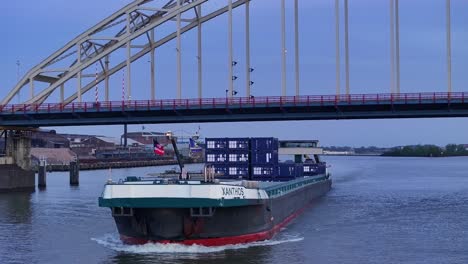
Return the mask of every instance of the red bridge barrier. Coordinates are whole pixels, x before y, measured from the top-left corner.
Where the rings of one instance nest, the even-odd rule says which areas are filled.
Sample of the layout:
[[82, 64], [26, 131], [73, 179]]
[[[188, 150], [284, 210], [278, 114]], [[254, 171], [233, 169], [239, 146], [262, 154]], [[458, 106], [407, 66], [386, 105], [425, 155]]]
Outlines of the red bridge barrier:
[[20, 104], [0, 105], [0, 114], [6, 114], [29, 113], [33, 112], [37, 113], [44, 112], [51, 113], [70, 112], [113, 111], [140, 110], [145, 111], [153, 108], [166, 109], [176, 111], [181, 109], [202, 108], [216, 108], [221, 107], [225, 108], [234, 107], [243, 108], [254, 107], [268, 107], [276, 105], [283, 107], [288, 105], [295, 106], [309, 106], [316, 105], [323, 106], [329, 104], [337, 106], [343, 104], [363, 105], [370, 104], [423, 104], [440, 102], [449, 104], [457, 100], [465, 104], [465, 97], [468, 93], [463, 92], [451, 93], [432, 93], [411, 93], [389, 94], [368, 94], [332, 95], [283, 96], [247, 97], [217, 98], [175, 99], [151, 100], [111, 101], [97, 102], [75, 102], [67, 104], [59, 103], [27, 104]]

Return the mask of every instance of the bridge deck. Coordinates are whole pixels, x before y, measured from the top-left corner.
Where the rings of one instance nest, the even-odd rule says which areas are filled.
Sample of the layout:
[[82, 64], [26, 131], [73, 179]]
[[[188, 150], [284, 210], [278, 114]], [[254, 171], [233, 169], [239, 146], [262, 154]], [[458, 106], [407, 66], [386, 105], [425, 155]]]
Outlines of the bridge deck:
[[62, 126], [85, 125], [161, 123], [229, 122], [240, 121], [306, 120], [349, 119], [406, 118], [457, 117], [468, 117], [468, 93], [408, 93], [406, 94], [357, 94], [336, 96], [332, 95], [314, 96], [263, 97], [243, 98], [239, 97], [228, 98], [154, 100], [117, 101], [101, 102], [72, 103], [67, 105], [56, 103], [8, 105], [0, 106], [0, 126]]

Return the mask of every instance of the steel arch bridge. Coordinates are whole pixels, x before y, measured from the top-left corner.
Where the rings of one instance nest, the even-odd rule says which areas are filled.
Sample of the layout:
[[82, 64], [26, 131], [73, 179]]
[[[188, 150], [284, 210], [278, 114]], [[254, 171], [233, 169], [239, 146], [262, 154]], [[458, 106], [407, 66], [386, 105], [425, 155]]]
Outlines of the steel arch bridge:
[[[135, 0], [103, 20], [74, 39], [27, 72], [24, 76], [0, 103], [0, 125], [13, 126], [39, 126], [84, 124], [89, 125], [163, 122], [167, 123], [188, 122], [220, 122], [245, 121], [393, 118], [462, 117], [468, 117], [468, 101], [464, 92], [452, 93], [451, 12], [450, 0], [446, 0], [447, 82], [447, 93], [426, 93], [408, 94], [400, 93], [399, 0], [390, 0], [390, 30], [391, 77], [390, 94], [362, 95], [350, 94], [349, 83], [348, 0], [335, 0], [336, 48], [336, 95], [331, 96], [301, 95], [299, 91], [299, 39], [298, 0], [294, 0], [295, 70], [296, 89], [294, 97], [286, 97], [286, 41], [285, 0], [281, 0], [281, 40], [282, 96], [249, 98], [251, 85], [250, 48], [250, 0]], [[202, 92], [202, 24], [224, 14], [228, 14], [229, 52], [229, 86], [225, 98], [204, 98]], [[175, 39], [177, 43], [177, 98], [169, 100], [155, 100], [155, 49]], [[182, 99], [181, 35], [196, 28], [198, 29], [198, 99]], [[246, 98], [234, 97], [233, 81], [235, 77], [233, 73], [233, 9], [245, 5], [245, 64]], [[151, 54], [151, 100], [132, 100], [131, 64], [147, 54]], [[122, 100], [117, 102], [109, 100], [109, 78], [124, 69], [126, 76]], [[346, 95], [340, 95], [340, 16], [340, 8], [343, 1]], [[82, 102], [82, 97], [103, 81], [105, 89], [105, 101]], [[16, 105], [10, 103], [20, 91], [29, 90], [30, 98]], [[176, 28], [167, 32], [158, 31], [157, 38], [155, 32], [168, 23], [176, 22]], [[56, 92], [60, 93], [60, 102], [45, 102]], [[65, 89], [76, 87], [72, 94], [65, 98]], [[123, 58], [115, 55], [121, 50], [125, 50]], [[98, 65], [95, 74], [90, 74], [94, 65]]]
[[[231, 0], [225, 3], [219, 8], [202, 8], [210, 1], [206, 0], [135, 0], [75, 38], [30, 70], [26, 74], [16, 85], [1, 102], [0, 105], [6, 105], [10, 103], [16, 94], [29, 88], [29, 99], [21, 103], [28, 104], [42, 104], [54, 92], [60, 91], [61, 103], [67, 105], [72, 102], [81, 102], [83, 95], [91, 90], [97, 84], [105, 82], [105, 99], [109, 102], [109, 78], [122, 69], [126, 69], [126, 87], [125, 100], [130, 99], [132, 94], [131, 81], [131, 64], [137, 60], [150, 53], [153, 61], [152, 66], [152, 100], [155, 96], [154, 87], [154, 50], [172, 40], [177, 38], [178, 84], [177, 98], [181, 99], [181, 35], [197, 27], [199, 28], [199, 53], [198, 60], [201, 68], [201, 25], [229, 11], [232, 28], [232, 10], [244, 4], [248, 7], [250, 0]], [[155, 39], [155, 30], [166, 23], [175, 21], [177, 25], [176, 30], [161, 38]], [[65, 97], [65, 87], [71, 80], [75, 80], [77, 89], [71, 96]], [[126, 57], [122, 60], [116, 59], [110, 55], [121, 49], [126, 49]], [[95, 74], [86, 74], [96, 63], [100, 65]], [[134, 44], [133, 42], [142, 37], [146, 38], [146, 44]], [[36, 93], [37, 83], [45, 84], [47, 86]], [[199, 95], [201, 98], [201, 79], [200, 77], [199, 90]], [[202, 11], [207, 12], [202, 16]]]

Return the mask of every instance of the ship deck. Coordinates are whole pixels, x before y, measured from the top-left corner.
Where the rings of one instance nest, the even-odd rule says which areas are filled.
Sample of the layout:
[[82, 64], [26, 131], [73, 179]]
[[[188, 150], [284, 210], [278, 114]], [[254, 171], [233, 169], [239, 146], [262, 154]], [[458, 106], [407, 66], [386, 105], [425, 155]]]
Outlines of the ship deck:
[[126, 185], [223, 185], [240, 186], [244, 187], [248, 189], [260, 189], [269, 190], [284, 186], [288, 186], [292, 183], [296, 184], [305, 181], [314, 181], [323, 180], [324, 177], [329, 177], [326, 175], [318, 175], [314, 176], [306, 176], [290, 180], [291, 181], [257, 181], [235, 180], [224, 179], [214, 182], [205, 182], [201, 180], [179, 180], [176, 176], [170, 177], [162, 177], [156, 176], [140, 177], [132, 176], [128, 177], [124, 180], [120, 180], [117, 182], [110, 182], [107, 184], [117, 185], [121, 184]]
[[175, 206], [184, 207], [192, 207], [197, 204], [204, 204], [205, 206], [218, 207], [244, 206], [251, 204], [257, 204], [268, 199], [282, 196], [310, 185], [322, 182], [328, 179], [328, 175], [319, 175], [321, 176], [303, 177], [285, 182], [224, 181], [209, 182], [169, 179], [127, 177], [125, 181], [121, 180], [117, 183], [111, 182], [107, 183], [100, 199], [100, 206], [105, 207], [143, 207], [147, 208], [154, 207], [171, 207]]

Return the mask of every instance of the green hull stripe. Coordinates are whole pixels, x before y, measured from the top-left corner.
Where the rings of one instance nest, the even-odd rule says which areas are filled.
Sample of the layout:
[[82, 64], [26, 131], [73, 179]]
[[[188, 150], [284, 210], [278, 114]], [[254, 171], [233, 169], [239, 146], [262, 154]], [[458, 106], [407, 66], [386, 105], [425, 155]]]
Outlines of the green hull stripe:
[[262, 204], [262, 200], [244, 199], [218, 199], [196, 198], [119, 198], [105, 199], [101, 197], [99, 199], [99, 207], [116, 207], [139, 208], [187, 208], [210, 207], [238, 207], [258, 204]]

